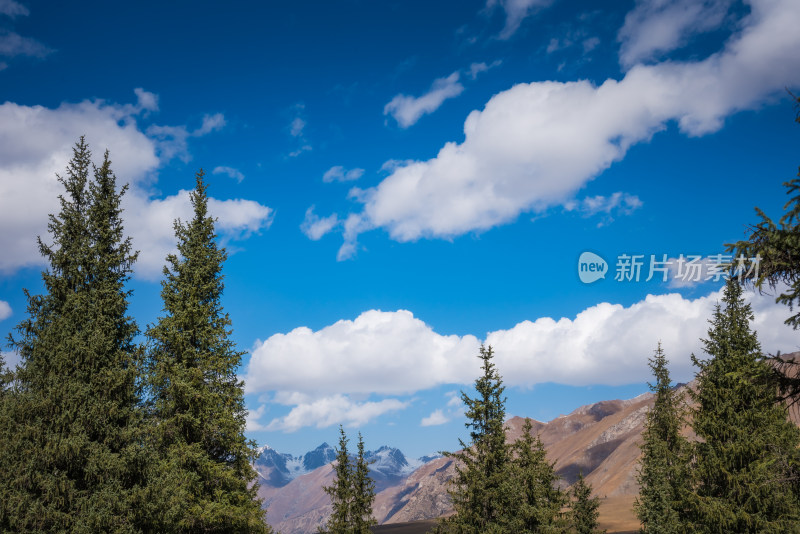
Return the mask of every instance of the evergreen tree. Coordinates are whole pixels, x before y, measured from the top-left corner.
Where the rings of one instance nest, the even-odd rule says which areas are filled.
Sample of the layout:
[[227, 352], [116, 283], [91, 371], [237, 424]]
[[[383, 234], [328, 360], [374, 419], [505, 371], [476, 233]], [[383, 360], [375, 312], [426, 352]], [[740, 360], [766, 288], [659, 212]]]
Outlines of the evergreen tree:
[[334, 480], [332, 485], [322, 487], [330, 497], [333, 509], [324, 530], [319, 528], [320, 533], [335, 534], [352, 534], [353, 500], [354, 500], [352, 479], [353, 471], [347, 447], [349, 441], [341, 425], [339, 444], [336, 450], [336, 459], [333, 464], [334, 470]]
[[138, 328], [127, 314], [127, 293], [124, 288], [135, 259], [129, 240], [123, 237], [120, 202], [124, 189], [118, 192], [107, 151], [102, 166], [94, 170], [94, 181], [90, 184], [90, 151], [83, 137], [76, 144], [65, 177], [58, 177], [67, 194], [60, 196], [60, 213], [51, 216], [48, 228], [54, 244], [48, 246], [39, 238], [39, 247], [50, 268], [42, 274], [45, 294], [28, 297], [28, 317], [16, 327], [18, 338], [9, 340], [21, 358], [7, 412], [12, 434], [6, 434], [0, 465], [3, 488], [0, 492], [0, 514], [11, 531], [84, 532], [135, 532], [135, 499], [141, 479], [139, 458], [141, 420], [137, 384], [139, 351], [133, 340]]
[[351, 459], [347, 448], [348, 438], [340, 425], [340, 437], [334, 468], [335, 477], [332, 485], [322, 487], [330, 497], [334, 509], [324, 529], [318, 531], [330, 534], [369, 534], [371, 526], [377, 523], [372, 514], [372, 507], [374, 500], [374, 482], [369, 475], [369, 463], [365, 457], [363, 438], [359, 432], [358, 453], [354, 463]]
[[464, 425], [470, 429], [470, 445], [459, 439], [463, 451], [443, 454], [456, 460], [456, 473], [449, 491], [456, 514], [443, 520], [438, 527], [439, 532], [457, 532], [467, 534], [482, 534], [510, 532], [508, 524], [508, 512], [514, 499], [509, 493], [510, 486], [507, 481], [510, 454], [504, 432], [505, 405], [504, 388], [501, 377], [492, 361], [494, 354], [491, 345], [487, 348], [481, 345], [479, 357], [482, 361], [482, 375], [475, 382], [476, 397], [472, 398], [462, 391], [461, 397], [467, 408], [465, 415], [469, 419]]
[[682, 397], [672, 387], [666, 358], [659, 342], [653, 358], [649, 359], [649, 365], [656, 380], [650, 387], [655, 396], [653, 408], [648, 412], [643, 433], [642, 454], [637, 480], [640, 486], [640, 493], [635, 504], [635, 510], [642, 525], [641, 534], [676, 534], [686, 532], [684, 521], [683, 504], [686, 494], [689, 489], [686, 469], [688, 441], [679, 433], [684, 421], [681, 407]]
[[353, 496], [352, 509], [351, 511], [352, 517], [353, 534], [370, 534], [370, 527], [378, 523], [373, 517], [372, 508], [375, 497], [375, 483], [369, 475], [369, 463], [365, 457], [363, 438], [359, 432], [359, 439], [357, 447], [358, 452], [355, 464], [353, 468], [351, 489]]
[[255, 453], [254, 444], [244, 438], [246, 410], [244, 406], [242, 384], [235, 375], [242, 353], [237, 351], [230, 337], [230, 317], [223, 312], [221, 301], [223, 289], [222, 265], [227, 253], [216, 245], [215, 221], [208, 213], [207, 188], [202, 170], [196, 174], [196, 187], [190, 196], [195, 215], [188, 224], [174, 223], [178, 254], [168, 255], [161, 292], [165, 315], [146, 331], [150, 341], [149, 376], [153, 423], [152, 443], [156, 450], [149, 508], [143, 514], [152, 520], [149, 529], [160, 532], [271, 532], [256, 494], [255, 474], [250, 463]]
[[700, 439], [694, 446], [695, 462], [693, 468], [695, 491], [689, 501], [690, 528], [696, 532], [757, 532], [761, 533], [796, 532], [800, 523], [800, 502], [790, 483], [790, 467], [800, 441], [800, 432], [787, 418], [785, 407], [777, 403], [774, 384], [769, 380], [770, 370], [762, 358], [758, 341], [750, 326], [753, 316], [750, 306], [744, 302], [741, 286], [729, 279], [725, 287], [722, 306], [717, 305], [704, 347], [710, 359], [700, 360], [692, 356], [693, 362], [699, 369], [697, 377], [698, 387], [692, 396], [697, 405], [693, 419], [693, 428]]
[[557, 485], [559, 478], [554, 469], [554, 465], [547, 460], [546, 451], [538, 435], [534, 437], [532, 433], [532, 424], [530, 419], [526, 417], [522, 436], [511, 445], [513, 458], [509, 465], [508, 480], [511, 486], [512, 506], [506, 513], [509, 531], [519, 534], [532, 534], [562, 532], [564, 527], [561, 516], [561, 510], [567, 503], [567, 497]]
[[600, 502], [598, 497], [592, 497], [592, 487], [586, 483], [582, 473], [580, 473], [577, 481], [573, 485], [571, 493], [574, 500], [570, 503], [573, 530], [578, 534], [592, 534], [605, 532], [598, 529], [599, 506]]

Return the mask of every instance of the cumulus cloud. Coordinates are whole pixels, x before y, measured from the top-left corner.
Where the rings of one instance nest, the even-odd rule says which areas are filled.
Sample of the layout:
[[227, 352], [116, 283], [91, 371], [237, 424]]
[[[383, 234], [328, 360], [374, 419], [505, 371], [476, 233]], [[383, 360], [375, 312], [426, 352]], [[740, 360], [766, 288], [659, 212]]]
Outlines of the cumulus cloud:
[[301, 225], [301, 230], [306, 236], [315, 241], [320, 239], [335, 228], [340, 224], [337, 214], [334, 213], [327, 217], [321, 218], [314, 213], [314, 205], [307, 209], [303, 223]]
[[[348, 395], [404, 395], [446, 384], [470, 384], [479, 373], [480, 362], [477, 356], [481, 341], [473, 336], [442, 335], [404, 309], [391, 312], [370, 310], [351, 320], [342, 320], [316, 331], [301, 326], [285, 334], [276, 334], [255, 346], [245, 376], [246, 390], [251, 393], [275, 391], [280, 403], [304, 407], [297, 414], [311, 421], [314, 413], [330, 417], [330, 399]], [[689, 354], [703, 355], [701, 339], [706, 337], [714, 307], [720, 301], [722, 289], [695, 299], [687, 299], [678, 294], [651, 295], [629, 306], [604, 302], [587, 308], [571, 318], [540, 318], [521, 322], [507, 329], [489, 332], [482, 342], [495, 348], [497, 365], [507, 385], [525, 387], [547, 382], [578, 386], [597, 384], [616, 385], [645, 382], [651, 378], [647, 360], [660, 340], [671, 362], [671, 373], [676, 380], [685, 381], [694, 376]], [[796, 332], [782, 323], [788, 313], [785, 306], [775, 304], [773, 296], [745, 292], [755, 314], [754, 326], [765, 352], [789, 352], [798, 349]], [[447, 408], [460, 408], [459, 399], [452, 394]], [[452, 415], [444, 411], [429, 421]], [[340, 397], [337, 406], [346, 404]]]
[[0, 300], [0, 321], [4, 320], [12, 315], [12, 311], [11, 307], [7, 302]]
[[341, 166], [333, 166], [323, 174], [323, 182], [328, 183], [335, 182], [344, 182], [357, 180], [363, 176], [365, 169], [359, 168], [355, 168], [348, 170]]
[[638, 0], [634, 9], [626, 15], [624, 24], [618, 34], [618, 39], [621, 43], [620, 63], [627, 68], [638, 62], [650, 60], [683, 46], [694, 35], [715, 29], [721, 25], [732, 3], [732, 0]]
[[[47, 216], [59, 210], [57, 196], [63, 192], [55, 173], [63, 173], [77, 138], [84, 134], [97, 159], [108, 148], [119, 184], [130, 183], [131, 187], [123, 199], [125, 229], [132, 236], [135, 248], [142, 251], [135, 269], [138, 277], [153, 278], [159, 277], [166, 254], [175, 249], [172, 222], [177, 216], [187, 220], [191, 215], [187, 191], [160, 198], [153, 197], [149, 189], [159, 168], [172, 154], [161, 145], [165, 138], [142, 131], [137, 122], [144, 114], [158, 110], [157, 96], [142, 89], [136, 89], [136, 104], [117, 104], [97, 100], [62, 104], [56, 108], [20, 105], [10, 102], [0, 105], [0, 226], [5, 230], [0, 236], [0, 272], [11, 272], [21, 267], [42, 264], [36, 244], [37, 235], [48, 243]], [[272, 216], [272, 209], [249, 200], [222, 200], [210, 199], [210, 209], [219, 219], [218, 226], [223, 239], [241, 238], [268, 227]], [[163, 127], [188, 134], [183, 138], [202, 135], [221, 127], [224, 121], [221, 115], [208, 115], [199, 127], [191, 131], [185, 126]]]
[[292, 408], [286, 416], [274, 419], [263, 428], [267, 430], [282, 430], [288, 432], [293, 432], [307, 426], [314, 426], [319, 429], [339, 424], [350, 427], [362, 426], [374, 419], [388, 412], [405, 409], [410, 403], [394, 399], [385, 399], [378, 401], [355, 402], [345, 395], [334, 395], [299, 404]]
[[423, 115], [432, 113], [438, 109], [447, 99], [456, 97], [462, 93], [464, 89], [463, 85], [459, 82], [460, 73], [456, 71], [447, 77], [436, 79], [429, 90], [423, 95], [416, 97], [400, 94], [396, 95], [384, 108], [384, 115], [391, 115], [401, 128], [408, 128], [417, 122]]
[[522, 21], [530, 15], [543, 8], [550, 6], [554, 0], [487, 0], [487, 8], [490, 9], [496, 6], [501, 6], [506, 15], [505, 25], [499, 35], [499, 39], [508, 39], [517, 31], [520, 26]]
[[244, 175], [237, 169], [231, 167], [225, 166], [218, 166], [213, 169], [212, 174], [222, 174], [226, 175], [240, 183], [244, 180]]
[[[481, 370], [477, 354], [481, 341], [477, 337], [439, 334], [407, 310], [388, 312], [370, 309], [353, 320], [342, 320], [316, 331], [303, 327], [256, 342], [244, 379], [248, 393], [274, 392], [274, 402], [292, 407], [289, 413], [261, 427], [271, 430], [293, 431], [305, 426], [324, 427], [339, 423], [361, 425], [387, 412], [406, 408], [408, 403], [395, 398], [446, 384], [470, 385]], [[695, 375], [689, 354], [703, 357], [701, 339], [706, 337], [713, 312], [722, 295], [721, 289], [695, 299], [687, 299], [678, 294], [651, 295], [629, 306], [604, 302], [585, 309], [572, 318], [541, 318], [523, 321], [507, 329], [489, 332], [482, 341], [495, 349], [495, 362], [507, 386], [527, 387], [548, 382], [577, 386], [641, 383], [651, 379], [647, 361], [660, 340], [670, 360], [673, 379], [686, 382]], [[782, 323], [788, 313], [785, 306], [775, 304], [774, 296], [745, 292], [746, 300], [752, 305], [755, 316], [754, 325], [764, 352], [790, 352], [800, 348], [794, 331]], [[447, 422], [463, 413], [463, 404], [455, 391], [448, 393], [446, 406], [432, 411], [420, 424], [430, 426]], [[379, 400], [352, 400], [371, 396], [390, 397]]]
[[306, 327], [297, 328], [285, 334], [276, 334], [256, 345], [249, 363], [245, 380], [247, 392], [271, 391], [298, 392], [310, 395], [358, 394], [380, 393], [388, 395], [405, 394], [451, 382], [464, 383], [472, 380], [479, 365], [475, 356], [479, 342], [474, 336], [442, 336], [408, 311], [384, 312], [370, 309], [353, 320], [341, 320], [316, 332]]
[[[630, 146], [645, 141], [674, 120], [685, 135], [700, 136], [720, 129], [726, 116], [743, 109], [751, 109], [790, 86], [800, 83], [800, 31], [800, 3], [793, 0], [752, 0], [752, 11], [741, 23], [741, 30], [730, 38], [722, 50], [702, 60], [633, 66], [620, 81], [609, 79], [598, 87], [587, 81], [521, 83], [492, 97], [482, 110], [471, 112], [464, 123], [464, 142], [447, 142], [433, 159], [401, 165], [375, 187], [361, 193], [363, 228], [384, 228], [394, 240], [407, 241], [423, 238], [448, 238], [468, 232], [483, 230], [512, 221], [523, 211], [538, 211], [567, 202], [579, 189], [625, 155]], [[345, 248], [353, 250], [353, 240], [345, 239]]]

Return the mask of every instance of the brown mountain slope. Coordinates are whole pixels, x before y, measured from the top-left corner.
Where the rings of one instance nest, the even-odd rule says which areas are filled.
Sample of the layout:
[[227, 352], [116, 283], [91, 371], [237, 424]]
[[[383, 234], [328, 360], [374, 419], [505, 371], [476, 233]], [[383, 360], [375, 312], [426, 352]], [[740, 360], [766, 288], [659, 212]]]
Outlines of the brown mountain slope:
[[[574, 483], [579, 473], [583, 474], [601, 499], [600, 518], [601, 527], [611, 532], [636, 531], [639, 525], [631, 508], [639, 489], [636, 480], [641, 434], [647, 411], [652, 407], [653, 396], [648, 393], [631, 399], [604, 401], [581, 407], [567, 415], [561, 416], [547, 423], [534, 422], [534, 431], [538, 433], [565, 486]], [[373, 514], [380, 524], [390, 525], [432, 519], [452, 512], [446, 484], [455, 475], [452, 460], [439, 458], [424, 465], [397, 483], [383, 484], [376, 496]], [[285, 534], [299, 534], [315, 532], [331, 512], [328, 498], [321, 489], [322, 485], [331, 483], [333, 475], [330, 466], [324, 466], [277, 489], [262, 487], [259, 492], [268, 505], [268, 521]], [[514, 416], [506, 424], [508, 441], [513, 441], [521, 435], [524, 419]], [[790, 412], [792, 420], [800, 425], [800, 408], [796, 405]], [[691, 437], [690, 428], [684, 432]]]
[[[597, 495], [604, 499], [604, 507], [609, 509], [607, 515], [617, 528], [637, 528], [630, 506], [639, 490], [634, 480], [639, 451], [638, 444], [646, 412], [652, 404], [652, 395], [646, 394], [633, 399], [606, 401], [582, 407], [568, 415], [559, 417], [548, 423], [534, 422], [534, 430], [538, 432], [558, 473], [562, 476], [564, 486], [572, 484], [581, 472], [593, 486]], [[405, 483], [397, 487], [389, 488], [376, 497], [375, 516], [382, 523], [391, 524], [426, 519], [451, 512], [446, 492], [446, 482], [453, 477], [454, 470], [451, 459], [442, 458], [426, 464], [406, 479]], [[506, 423], [508, 440], [513, 441], [521, 435], [524, 419], [515, 416]]]

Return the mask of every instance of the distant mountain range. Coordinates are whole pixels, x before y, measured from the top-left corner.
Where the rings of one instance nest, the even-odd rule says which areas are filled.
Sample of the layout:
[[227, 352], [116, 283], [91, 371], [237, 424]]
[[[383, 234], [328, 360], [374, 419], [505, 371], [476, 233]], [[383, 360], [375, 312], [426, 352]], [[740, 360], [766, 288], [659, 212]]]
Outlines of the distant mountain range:
[[[315, 449], [297, 457], [285, 453], [281, 453], [266, 445], [258, 449], [259, 456], [253, 464], [261, 479], [261, 484], [276, 488], [284, 487], [293, 480], [301, 476], [306, 475], [319, 468], [331, 464], [336, 458], [336, 450], [327, 443], [323, 443]], [[409, 460], [399, 449], [383, 446], [376, 450], [365, 452], [365, 457], [369, 464], [370, 472], [373, 480], [386, 482], [407, 476], [424, 464], [439, 457], [439, 455], [427, 456], [416, 459]]]
[[[640, 527], [631, 507], [639, 490], [636, 475], [640, 453], [639, 445], [647, 412], [652, 408], [653, 396], [647, 393], [631, 399], [603, 401], [578, 408], [547, 423], [534, 422], [533, 431], [539, 434], [564, 488], [573, 483], [581, 472], [601, 500], [600, 515], [601, 527], [611, 532], [636, 531]], [[266, 502], [268, 523], [284, 534], [315, 533], [331, 513], [330, 501], [321, 486], [331, 484], [334, 474], [330, 465], [335, 455], [329, 444], [323, 444], [299, 458], [277, 452], [264, 446], [262, 455], [254, 464], [259, 474], [259, 495]], [[453, 461], [444, 457], [422, 458], [410, 461], [397, 449], [385, 446], [366, 454], [368, 458], [376, 460], [371, 466], [371, 475], [376, 483], [376, 497], [372, 512], [380, 524], [392, 524], [431, 519], [452, 513], [447, 487], [455, 472]], [[507, 440], [512, 441], [521, 436], [524, 420], [518, 416], [506, 421]], [[790, 410], [791, 417], [797, 424], [800, 420], [798, 410]], [[695, 386], [691, 383], [679, 386], [678, 391]], [[691, 429], [687, 427], [683, 432], [692, 439]]]

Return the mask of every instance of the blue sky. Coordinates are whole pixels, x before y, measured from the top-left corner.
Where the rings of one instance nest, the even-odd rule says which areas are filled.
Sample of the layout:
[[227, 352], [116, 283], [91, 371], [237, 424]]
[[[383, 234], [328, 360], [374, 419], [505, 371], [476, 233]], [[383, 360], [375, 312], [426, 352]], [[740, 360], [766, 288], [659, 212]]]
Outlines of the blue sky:
[[[206, 169], [221, 240], [229, 250], [224, 301], [244, 356], [240, 374], [246, 382], [250, 437], [295, 455], [336, 438], [336, 424], [363, 433], [369, 449], [388, 442], [414, 456], [457, 447], [457, 437], [467, 437], [456, 393], [477, 377], [479, 343], [493, 344], [499, 370], [506, 380], [509, 413], [547, 420], [599, 399], [631, 397], [646, 391], [648, 357], [661, 339], [678, 381], [693, 377], [689, 353], [698, 352], [721, 282], [713, 277], [713, 257], [755, 221], [754, 205], [778, 217], [786, 198], [781, 184], [797, 173], [799, 132], [789, 91], [800, 92], [800, 5], [794, 0], [636, 0], [598, 9], [596, 3], [562, 0], [266, 2], [82, 2], [79, 6], [53, 2], [0, 0], [0, 322], [0, 334], [8, 333], [25, 316], [24, 288], [41, 291], [36, 235], [46, 236], [47, 213], [57, 210], [55, 173], [63, 171], [76, 138], [84, 133], [97, 158], [108, 147], [118, 179], [132, 184], [125, 201], [126, 226], [141, 254], [132, 282], [131, 310], [142, 328], [158, 318], [160, 268], [173, 245], [171, 220], [189, 214], [188, 193], [196, 169]], [[750, 295], [764, 350], [795, 351], [798, 337], [781, 323], [788, 313], [767, 296]], [[609, 275], [588, 285], [578, 278], [578, 257], [587, 250], [606, 260]], [[640, 280], [614, 280], [620, 256], [643, 256]], [[681, 255], [706, 266], [697, 282], [678, 269]], [[672, 262], [669, 271], [645, 282], [652, 257]]]

